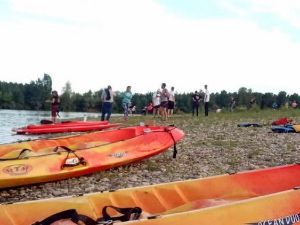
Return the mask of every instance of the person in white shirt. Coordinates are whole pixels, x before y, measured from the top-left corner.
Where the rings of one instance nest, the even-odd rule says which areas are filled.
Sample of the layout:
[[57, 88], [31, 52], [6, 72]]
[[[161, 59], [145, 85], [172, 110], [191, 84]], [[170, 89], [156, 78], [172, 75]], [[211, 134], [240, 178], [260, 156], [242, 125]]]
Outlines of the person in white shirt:
[[158, 115], [159, 110], [160, 106], [160, 89], [157, 90], [157, 91], [153, 93], [152, 99], [153, 107], [153, 115], [155, 118], [157, 114]]
[[208, 116], [208, 108], [210, 97], [209, 90], [208, 92], [207, 85], [204, 85], [205, 90], [204, 93], [204, 102], [205, 116]]
[[173, 114], [175, 103], [175, 98], [174, 87], [171, 87], [171, 89], [169, 93], [168, 104], [168, 116], [174, 115]]

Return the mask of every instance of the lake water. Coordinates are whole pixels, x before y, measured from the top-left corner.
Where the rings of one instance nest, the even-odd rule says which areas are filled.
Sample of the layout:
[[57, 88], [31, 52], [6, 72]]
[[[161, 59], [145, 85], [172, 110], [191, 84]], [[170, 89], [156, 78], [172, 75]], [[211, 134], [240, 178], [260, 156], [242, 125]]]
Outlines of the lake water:
[[[43, 119], [50, 119], [50, 111], [38, 111], [16, 110], [0, 110], [0, 144], [14, 142], [22, 140], [34, 139], [39, 138], [45, 137], [45, 135], [40, 136], [34, 135], [17, 135], [12, 132], [12, 129], [25, 126], [29, 124], [38, 124]], [[60, 119], [64, 120], [68, 120], [76, 118], [83, 120], [86, 115], [89, 119], [93, 118], [96, 120], [100, 120], [100, 113], [73, 112], [60, 112]]]

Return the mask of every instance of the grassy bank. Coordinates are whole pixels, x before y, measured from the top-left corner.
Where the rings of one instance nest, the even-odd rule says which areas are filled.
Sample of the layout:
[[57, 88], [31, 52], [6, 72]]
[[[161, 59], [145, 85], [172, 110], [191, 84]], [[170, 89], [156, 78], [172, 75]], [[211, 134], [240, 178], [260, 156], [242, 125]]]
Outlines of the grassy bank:
[[[172, 149], [159, 155], [140, 162], [125, 166], [76, 178], [44, 184], [9, 189], [0, 191], [0, 202], [12, 202], [69, 195], [146, 185], [175, 181], [235, 172], [295, 163], [300, 162], [300, 133], [286, 133], [280, 134], [271, 132], [270, 126], [271, 122], [281, 117], [289, 117], [300, 123], [300, 110], [264, 110], [266, 111], [255, 110], [228, 113], [210, 113], [208, 117], [204, 117], [203, 113], [198, 117], [193, 117], [189, 114], [185, 114], [175, 115], [167, 121], [162, 122], [159, 118], [154, 118], [151, 116], [136, 116], [132, 117], [125, 123], [122, 117], [113, 117], [111, 122], [123, 122], [124, 126], [136, 125], [142, 122], [150, 124], [173, 124], [181, 129], [185, 132], [185, 138], [177, 145], [178, 153], [176, 160], [172, 158]], [[265, 126], [258, 128], [240, 128], [236, 126], [241, 122], [257, 122]]]

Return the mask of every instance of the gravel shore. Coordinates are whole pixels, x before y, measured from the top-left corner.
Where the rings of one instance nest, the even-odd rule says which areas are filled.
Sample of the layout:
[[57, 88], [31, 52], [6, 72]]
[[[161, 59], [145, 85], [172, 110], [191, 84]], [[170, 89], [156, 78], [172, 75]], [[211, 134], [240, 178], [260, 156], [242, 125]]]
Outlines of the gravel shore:
[[[146, 160], [136, 163], [102, 172], [98, 172], [90, 175], [54, 182], [30, 186], [6, 189], [0, 191], [0, 202], [5, 203], [56, 197], [70, 195], [77, 195], [86, 193], [110, 190], [168, 182], [209, 176], [227, 173], [232, 173], [245, 170], [250, 170], [300, 162], [300, 133], [288, 133], [279, 134], [271, 132], [270, 126], [268, 125], [258, 128], [241, 128], [237, 127], [238, 122], [243, 122], [248, 118], [229, 118], [214, 114], [206, 118], [202, 117], [193, 118], [189, 115], [173, 117], [166, 124], [170, 123], [174, 124], [185, 132], [185, 137], [181, 142], [177, 144], [178, 154], [176, 159], [171, 158], [173, 153], [172, 147], [166, 152]], [[137, 124], [141, 119], [146, 120], [153, 120], [153, 117], [133, 118], [128, 125]], [[254, 121], [262, 124], [270, 124], [269, 120], [265, 118], [261, 118]], [[155, 124], [162, 124], [158, 119]]]

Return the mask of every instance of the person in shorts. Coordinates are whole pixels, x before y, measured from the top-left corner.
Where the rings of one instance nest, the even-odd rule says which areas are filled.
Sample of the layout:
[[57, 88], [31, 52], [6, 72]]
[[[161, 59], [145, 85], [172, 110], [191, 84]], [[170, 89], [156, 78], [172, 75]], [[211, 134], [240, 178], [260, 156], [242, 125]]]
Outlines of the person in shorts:
[[160, 100], [161, 100], [160, 107], [160, 112], [162, 120], [167, 120], [167, 113], [168, 103], [169, 93], [166, 87], [166, 83], [162, 83], [161, 87]]
[[171, 87], [171, 89], [169, 93], [168, 104], [168, 116], [172, 116], [174, 111], [175, 102], [175, 98], [174, 87]]
[[155, 117], [159, 114], [160, 102], [160, 94], [161, 92], [159, 88], [157, 91], [153, 93], [152, 99], [153, 107], [153, 116]]
[[56, 121], [57, 116], [59, 111], [60, 98], [57, 91], [53, 90], [55, 91], [52, 91], [51, 106], [51, 112], [52, 122], [55, 123]]

